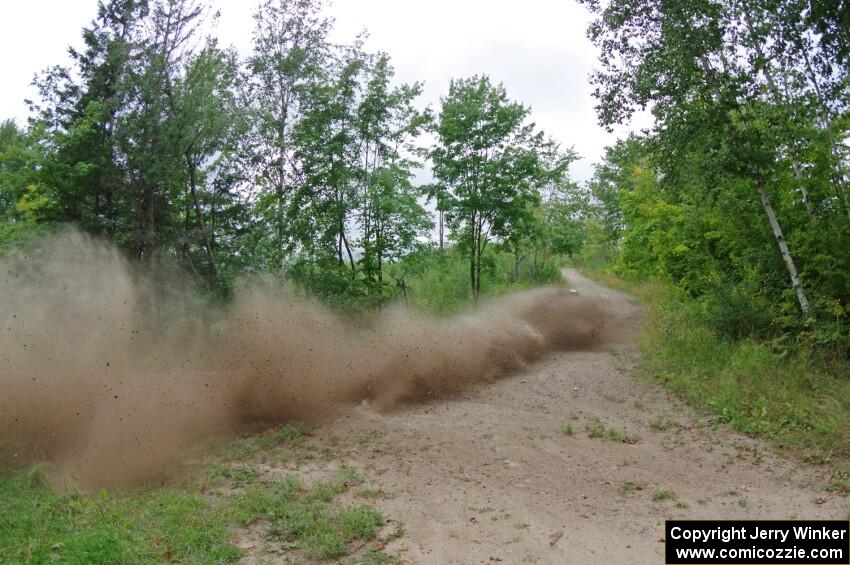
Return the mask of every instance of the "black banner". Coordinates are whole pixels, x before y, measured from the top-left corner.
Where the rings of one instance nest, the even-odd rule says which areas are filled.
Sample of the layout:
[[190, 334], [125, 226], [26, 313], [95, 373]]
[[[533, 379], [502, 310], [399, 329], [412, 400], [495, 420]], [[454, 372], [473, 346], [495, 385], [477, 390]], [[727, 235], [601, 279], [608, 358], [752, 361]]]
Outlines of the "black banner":
[[738, 565], [846, 565], [850, 564], [850, 521], [819, 521], [815, 520], [775, 521], [768, 520], [752, 521], [671, 520], [666, 522], [665, 531], [666, 548], [665, 561], [667, 565], [733, 564]]

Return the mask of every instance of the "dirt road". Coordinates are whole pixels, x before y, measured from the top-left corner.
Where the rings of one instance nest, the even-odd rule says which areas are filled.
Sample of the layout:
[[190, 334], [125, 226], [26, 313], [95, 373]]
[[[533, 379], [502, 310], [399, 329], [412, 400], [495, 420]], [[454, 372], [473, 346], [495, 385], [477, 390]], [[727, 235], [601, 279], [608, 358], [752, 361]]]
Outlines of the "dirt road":
[[[364, 404], [316, 431], [315, 442], [333, 447], [341, 455], [339, 463], [357, 468], [367, 480], [363, 488], [380, 495], [371, 503], [392, 519], [406, 523], [405, 534], [386, 548], [405, 562], [426, 564], [521, 563], [570, 564], [612, 563], [663, 564], [663, 521], [668, 518], [848, 518], [848, 500], [825, 493], [826, 470], [808, 467], [773, 454], [767, 446], [720, 427], [713, 430], [704, 417], [632, 374], [637, 354], [633, 339], [597, 350], [552, 354], [526, 372], [452, 398], [381, 414]], [[570, 269], [565, 275], [581, 295], [598, 300], [610, 313], [609, 324], [626, 328], [632, 337], [640, 325], [641, 310], [628, 296], [598, 285]]]

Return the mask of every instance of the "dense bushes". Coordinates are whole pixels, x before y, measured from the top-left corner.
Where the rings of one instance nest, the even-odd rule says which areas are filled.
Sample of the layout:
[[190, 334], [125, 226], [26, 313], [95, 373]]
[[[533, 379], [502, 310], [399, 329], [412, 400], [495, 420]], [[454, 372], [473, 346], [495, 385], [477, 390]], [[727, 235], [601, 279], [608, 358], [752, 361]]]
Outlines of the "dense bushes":
[[654, 279], [688, 294], [702, 306], [701, 321], [727, 339], [750, 337], [796, 341], [802, 350], [816, 349], [819, 356], [850, 357], [850, 342], [845, 321], [850, 315], [850, 150], [850, 68], [845, 63], [850, 44], [850, 33], [823, 33], [823, 29], [845, 29], [843, 18], [828, 10], [801, 10], [801, 3], [784, 1], [765, 3], [720, 1], [707, 3], [649, 0], [636, 9], [633, 0], [585, 1], [594, 16], [587, 33], [600, 51], [598, 70], [592, 76], [599, 120], [604, 126], [627, 125], [636, 111], [651, 109], [652, 125], [608, 148], [591, 181], [605, 244], [615, 252], [614, 270], [632, 280]]
[[657, 281], [684, 294], [698, 304], [698, 321], [724, 339], [737, 340], [747, 338], [781, 340], [822, 357], [846, 358], [850, 353], [850, 335], [846, 321], [850, 313], [850, 279], [847, 274], [845, 219], [825, 215], [817, 220], [797, 218], [797, 202], [780, 198], [774, 201], [774, 210], [800, 222], [791, 222], [787, 234], [808, 301], [808, 313], [804, 313], [778, 248], [763, 210], [754, 202], [752, 185], [720, 174], [712, 185], [694, 175], [684, 178], [672, 176], [655, 163], [662, 159], [653, 139], [632, 137], [609, 148], [591, 183], [596, 200], [586, 244], [581, 253], [582, 263], [613, 273], [629, 281]]
[[734, 339], [719, 332], [739, 332], [760, 317], [753, 310], [757, 304], [743, 296], [738, 303], [744, 313], [734, 313], [732, 304], [724, 305], [725, 318], [715, 310], [657, 285], [645, 285], [638, 291], [646, 300], [649, 312], [646, 331], [642, 339], [641, 371], [647, 376], [660, 381], [693, 404], [714, 413], [712, 423], [725, 422], [748, 434], [766, 436], [778, 445], [819, 461], [837, 461], [850, 457], [850, 382], [846, 378], [848, 367], [846, 362], [826, 366], [819, 358], [801, 350], [792, 356], [782, 340], [768, 341], [745, 338]]

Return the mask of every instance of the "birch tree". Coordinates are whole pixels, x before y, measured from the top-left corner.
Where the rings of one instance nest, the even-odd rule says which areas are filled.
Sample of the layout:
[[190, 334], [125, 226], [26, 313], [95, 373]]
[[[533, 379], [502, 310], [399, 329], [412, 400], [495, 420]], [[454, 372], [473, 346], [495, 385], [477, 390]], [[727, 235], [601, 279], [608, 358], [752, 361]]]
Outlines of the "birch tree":
[[[680, 143], [686, 139], [684, 132], [692, 128], [693, 117], [701, 114], [706, 107], [712, 107], [720, 119], [714, 125], [729, 138], [746, 137], [750, 155], [764, 155], [768, 145], [763, 144], [756, 150], [751, 146], [764, 140], [748, 135], [763, 128], [752, 126], [746, 121], [752, 107], [762, 108], [765, 98], [760, 88], [758, 74], [767, 64], [758, 41], [754, 41], [750, 14], [746, 8], [739, 10], [737, 3], [652, 2], [635, 6], [632, 2], [614, 1], [603, 8], [595, 0], [585, 3], [600, 16], [589, 28], [589, 36], [601, 49], [601, 68], [594, 75], [600, 122], [607, 127], [626, 121], [636, 109], [646, 107], [652, 102], [660, 141]], [[798, 268], [765, 185], [781, 165], [775, 152], [770, 159], [731, 168], [745, 177], [761, 205], [802, 312], [808, 315], [810, 308]], [[780, 97], [771, 72], [763, 73], [767, 82], [766, 89], [775, 104]], [[681, 156], [683, 146], [667, 147], [671, 155]], [[746, 161], [747, 155], [740, 155], [739, 160]]]

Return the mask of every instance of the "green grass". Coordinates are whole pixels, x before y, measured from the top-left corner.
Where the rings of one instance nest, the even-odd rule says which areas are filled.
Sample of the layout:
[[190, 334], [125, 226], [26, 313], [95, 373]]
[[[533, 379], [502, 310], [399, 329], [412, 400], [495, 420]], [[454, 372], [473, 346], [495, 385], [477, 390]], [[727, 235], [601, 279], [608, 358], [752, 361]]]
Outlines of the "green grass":
[[342, 467], [337, 472], [337, 480], [343, 483], [347, 487], [361, 484], [363, 480], [362, 476], [355, 469], [348, 467]]
[[214, 483], [220, 482], [223, 480], [230, 480], [235, 487], [243, 487], [256, 481], [258, 477], [257, 471], [252, 467], [248, 465], [240, 465], [232, 466], [215, 464], [208, 467], [207, 478]]
[[356, 493], [357, 496], [366, 499], [370, 500], [374, 500], [382, 497], [381, 491], [373, 489], [364, 489]]
[[273, 538], [285, 543], [287, 547], [298, 547], [306, 557], [314, 559], [328, 559], [344, 556], [349, 553], [349, 544], [355, 540], [369, 541], [375, 538], [379, 529], [384, 523], [384, 518], [378, 511], [366, 506], [341, 507], [332, 503], [334, 497], [346, 490], [346, 484], [341, 481], [332, 481], [318, 484], [309, 490], [304, 489], [296, 477], [288, 476], [275, 481], [254, 485], [238, 495], [231, 509], [231, 516], [243, 525], [249, 525], [261, 519], [268, 520], [268, 531]]
[[228, 524], [223, 514], [202, 497], [171, 489], [123, 494], [108, 494], [104, 492], [93, 496], [74, 494], [58, 494], [46, 484], [40, 471], [31, 470], [0, 476], [0, 563], [132, 563], [136, 564], [172, 562], [192, 564], [234, 562], [240, 557], [241, 551], [230, 544]]
[[844, 470], [836, 470], [825, 488], [828, 491], [837, 493], [843, 496], [850, 496], [850, 471]]
[[655, 307], [642, 343], [643, 354], [640, 369], [643, 374], [662, 383], [690, 403], [714, 413], [714, 422], [724, 422], [749, 435], [766, 437], [780, 447], [790, 449], [816, 461], [829, 462], [850, 458], [850, 380], [832, 375], [804, 355], [789, 355], [774, 351], [771, 344], [752, 341], [730, 342], [719, 338], [698, 323], [687, 305], [668, 299]]
[[653, 502], [659, 502], [669, 500], [675, 500], [676, 498], [675, 494], [670, 491], [659, 488], [655, 488], [651, 493], [650, 497]]
[[641, 353], [638, 372], [647, 378], [661, 383], [681, 398], [711, 416], [712, 424], [725, 423], [748, 435], [768, 439], [776, 446], [813, 462], [834, 464], [844, 469], [850, 456], [850, 381], [846, 365], [829, 367], [803, 352], [791, 353], [778, 342], [762, 342], [750, 339], [735, 341], [720, 338], [701, 322], [699, 304], [679, 297], [658, 285], [630, 283], [611, 277], [588, 273], [601, 282], [636, 295], [644, 302], [647, 312], [645, 327], [640, 339]]
[[346, 565], [402, 565], [403, 561], [397, 557], [389, 556], [376, 548], [371, 548], [366, 550], [363, 554], [352, 560], [346, 562]]
[[[408, 255], [399, 262], [387, 266], [386, 280], [403, 280], [407, 286], [407, 302], [416, 309], [439, 315], [450, 314], [466, 309], [471, 303], [468, 259], [453, 245], [442, 252], [435, 250], [422, 250]], [[560, 271], [561, 259], [551, 256], [546, 262], [540, 256], [535, 263], [533, 256], [526, 257], [520, 266], [518, 279], [514, 278], [514, 256], [497, 246], [489, 246], [482, 259], [481, 288], [481, 297], [492, 297], [516, 290], [547, 284], [556, 284], [563, 281]]]
[[569, 423], [568, 423], [563, 426], [562, 431], [563, 434], [569, 436], [573, 436], [574, 432], [571, 424]]
[[292, 422], [283, 425], [273, 432], [263, 437], [265, 446], [278, 445], [284, 445], [290, 447], [303, 447], [305, 439], [310, 433], [309, 429], [297, 422]]
[[677, 424], [668, 418], [661, 415], [656, 416], [656, 417], [649, 421], [650, 428], [656, 431], [666, 431], [677, 426]]
[[277, 457], [287, 459], [294, 455], [305, 456], [303, 450], [312, 450], [316, 448], [305, 440], [310, 436], [310, 430], [302, 424], [295, 422], [290, 422], [268, 431], [261, 433], [249, 433], [235, 440], [219, 445], [211, 446], [214, 453], [221, 459], [231, 461], [246, 461], [260, 456], [273, 454]]
[[585, 430], [589, 438], [597, 439], [604, 439], [610, 441], [625, 443], [637, 443], [640, 439], [639, 437], [617, 429], [613, 427], [606, 427], [599, 419], [595, 419], [586, 425]]
[[585, 430], [588, 436], [588, 437], [596, 439], [603, 438], [605, 437], [606, 428], [602, 422], [598, 420], [593, 421], [585, 426]]
[[632, 492], [636, 490], [641, 490], [641, 487], [635, 483], [630, 481], [626, 481], [621, 486], [621, 491], [626, 494]]
[[290, 424], [273, 432], [240, 438], [219, 449], [213, 459], [196, 467], [198, 473], [181, 486], [89, 495], [77, 493], [63, 494], [50, 487], [39, 469], [0, 474], [0, 563], [74, 563], [139, 564], [158, 563], [215, 564], [237, 561], [244, 553], [230, 542], [236, 529], [262, 521], [269, 542], [285, 551], [296, 550], [295, 558], [334, 559], [349, 556], [355, 544], [362, 548], [349, 557], [356, 563], [395, 563], [370, 542], [376, 538], [385, 521], [380, 512], [368, 506], [342, 504], [336, 497], [364, 480], [353, 468], [340, 467], [333, 479], [306, 487], [296, 475], [287, 475], [270, 480], [261, 476], [253, 465], [269, 450], [288, 450], [305, 457], [312, 455], [314, 446], [305, 443], [306, 429]]

